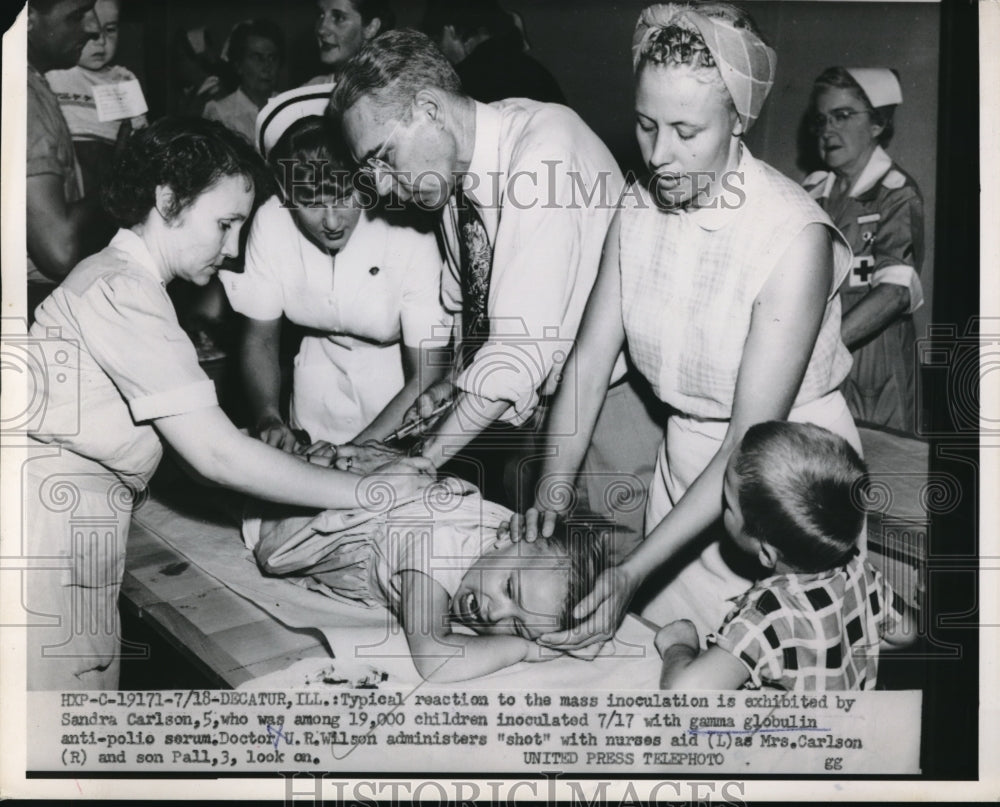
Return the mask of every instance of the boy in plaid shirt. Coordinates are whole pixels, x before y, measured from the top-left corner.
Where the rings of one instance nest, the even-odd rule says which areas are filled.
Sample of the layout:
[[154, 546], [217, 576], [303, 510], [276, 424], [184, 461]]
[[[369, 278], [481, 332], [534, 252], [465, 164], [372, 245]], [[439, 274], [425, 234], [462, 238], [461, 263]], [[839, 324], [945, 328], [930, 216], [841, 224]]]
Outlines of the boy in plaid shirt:
[[879, 646], [903, 646], [913, 640], [913, 614], [875, 568], [858, 553], [857, 542], [864, 525], [864, 509], [857, 503], [866, 481], [866, 469], [859, 455], [843, 438], [812, 424], [771, 422], [753, 425], [731, 458], [725, 475], [723, 524], [738, 549], [754, 556], [771, 574], [734, 600], [735, 607], [718, 632], [707, 637], [708, 649], [700, 653], [698, 632], [689, 620], [677, 620], [658, 631], [655, 644], [663, 659], [661, 687], [671, 689], [724, 689], [770, 687], [791, 691], [872, 689], [876, 686]]

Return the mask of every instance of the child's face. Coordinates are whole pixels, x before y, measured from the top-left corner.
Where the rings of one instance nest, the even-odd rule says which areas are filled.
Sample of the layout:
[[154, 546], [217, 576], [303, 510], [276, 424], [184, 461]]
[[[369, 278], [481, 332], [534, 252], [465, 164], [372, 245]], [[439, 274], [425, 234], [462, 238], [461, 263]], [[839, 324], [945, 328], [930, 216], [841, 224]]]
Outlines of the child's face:
[[735, 469], [736, 452], [735, 451], [728, 464], [724, 478], [723, 497], [723, 524], [729, 536], [741, 550], [752, 555], [756, 555], [758, 550], [758, 543], [745, 534], [745, 524], [738, 497], [739, 487], [739, 477]]
[[537, 543], [516, 543], [504, 542], [500, 547], [482, 555], [466, 573], [450, 605], [451, 616], [458, 622], [482, 634], [501, 635], [515, 635], [531, 640], [559, 628], [558, 622], [567, 594], [568, 577], [567, 560], [541, 548]]
[[112, 61], [117, 50], [118, 36], [119, 4], [118, 0], [97, 0], [94, 7], [94, 11], [100, 26], [100, 32], [97, 38], [88, 40], [84, 47], [78, 63], [81, 67], [91, 70], [100, 70]]

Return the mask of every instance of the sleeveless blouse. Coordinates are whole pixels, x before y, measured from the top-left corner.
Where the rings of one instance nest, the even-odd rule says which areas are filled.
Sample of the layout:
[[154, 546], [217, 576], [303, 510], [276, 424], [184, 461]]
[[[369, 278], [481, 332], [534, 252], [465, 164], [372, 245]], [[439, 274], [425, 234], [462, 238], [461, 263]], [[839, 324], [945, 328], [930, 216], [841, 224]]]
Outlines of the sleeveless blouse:
[[837, 291], [851, 266], [851, 249], [821, 208], [796, 184], [765, 163], [755, 159], [744, 146], [737, 170], [724, 178], [718, 207], [668, 213], [657, 207], [648, 191], [636, 184], [623, 196], [619, 247], [623, 321], [631, 357], [660, 399], [687, 415], [698, 418], [728, 420], [731, 416], [738, 374], [751, 321], [753, 303], [780, 258], [807, 225], [817, 221], [830, 229], [834, 252], [834, 272], [820, 331], [793, 406], [809, 403], [835, 390], [850, 371], [851, 357], [841, 339], [841, 306]]

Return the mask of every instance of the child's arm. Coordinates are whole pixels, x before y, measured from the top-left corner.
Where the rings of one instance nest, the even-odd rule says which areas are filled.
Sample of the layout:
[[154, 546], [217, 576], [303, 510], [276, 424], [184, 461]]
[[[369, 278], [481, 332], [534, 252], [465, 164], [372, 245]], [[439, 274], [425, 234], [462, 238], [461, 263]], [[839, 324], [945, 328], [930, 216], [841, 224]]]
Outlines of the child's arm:
[[750, 677], [750, 673], [742, 662], [720, 647], [714, 646], [704, 652], [700, 652], [697, 630], [691, 621], [677, 620], [660, 629], [653, 642], [663, 661], [660, 682], [661, 689], [697, 690], [722, 690], [739, 689]]
[[916, 640], [917, 626], [916, 611], [904, 603], [900, 609], [900, 617], [881, 631], [879, 649], [884, 650], [897, 649], [907, 647]]
[[413, 661], [422, 679], [440, 682], [458, 681], [489, 674], [523, 660], [536, 660], [539, 652], [555, 653], [550, 650], [543, 651], [533, 642], [513, 635], [467, 635], [452, 632], [449, 610], [450, 597], [444, 587], [425, 574], [410, 569], [399, 573], [402, 597], [402, 612], [399, 617], [406, 636]]

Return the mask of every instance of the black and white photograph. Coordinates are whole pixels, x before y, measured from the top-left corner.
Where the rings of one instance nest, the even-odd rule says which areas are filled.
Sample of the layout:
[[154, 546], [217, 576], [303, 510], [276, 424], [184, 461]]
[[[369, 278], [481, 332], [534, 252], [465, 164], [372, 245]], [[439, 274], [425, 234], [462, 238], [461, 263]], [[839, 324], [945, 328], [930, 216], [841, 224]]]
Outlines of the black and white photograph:
[[0, 798], [258, 798], [335, 805], [382, 800], [611, 804], [996, 798], [997, 697], [1000, 300], [996, 165], [998, 60], [980, 45], [1000, 33], [1000, 4], [893, 0], [627, 0], [30, 0], [3, 10], [0, 584]]

